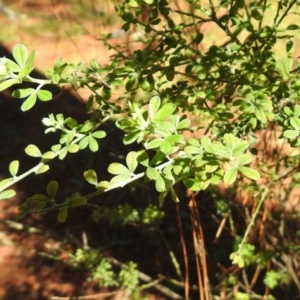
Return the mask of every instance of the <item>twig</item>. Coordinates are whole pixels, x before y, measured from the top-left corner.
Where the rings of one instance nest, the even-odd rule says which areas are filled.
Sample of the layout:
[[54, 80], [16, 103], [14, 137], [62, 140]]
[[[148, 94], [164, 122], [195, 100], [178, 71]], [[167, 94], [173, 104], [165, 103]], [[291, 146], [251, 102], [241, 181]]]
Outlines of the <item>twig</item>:
[[[160, 284], [157, 284], [152, 287], [154, 288], [158, 291], [171, 299], [178, 300], [183, 300], [182, 296], [181, 296], [164, 286]], [[155, 280], [151, 278], [151, 277], [144, 273], [139, 271], [138, 275], [139, 279], [145, 282], [151, 282], [155, 281]], [[113, 257], [105, 257], [108, 262], [112, 263], [112, 264], [121, 268], [125, 265]]]
[[185, 293], [185, 299], [188, 300], [189, 298], [189, 271], [188, 258], [187, 249], [183, 233], [182, 222], [180, 216], [179, 208], [179, 204], [177, 203], [176, 202], [176, 207], [177, 219], [180, 235], [180, 240], [182, 248], [184, 262], [185, 270], [185, 283], [184, 287]]
[[100, 293], [92, 295], [83, 296], [79, 296], [63, 297], [55, 296], [51, 297], [51, 300], [97, 300], [112, 296], [116, 295], [118, 293], [116, 292], [110, 292], [106, 293]]

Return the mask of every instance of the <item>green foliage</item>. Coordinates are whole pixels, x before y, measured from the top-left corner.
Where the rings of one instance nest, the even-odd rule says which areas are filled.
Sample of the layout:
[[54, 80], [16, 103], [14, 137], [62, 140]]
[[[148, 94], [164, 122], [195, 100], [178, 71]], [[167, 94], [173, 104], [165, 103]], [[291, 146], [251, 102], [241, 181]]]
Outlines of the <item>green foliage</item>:
[[98, 282], [100, 287], [118, 287], [132, 292], [137, 289], [139, 281], [139, 275], [136, 264], [132, 262], [127, 263], [122, 265], [118, 273], [115, 272], [113, 265], [109, 260], [111, 259], [101, 258], [101, 253], [95, 249], [90, 251], [78, 248], [70, 263], [76, 266], [83, 265], [88, 268], [91, 272], [91, 278], [89, 278]]
[[[18, 175], [19, 161], [14, 161], [8, 166], [11, 177], [0, 181], [0, 199], [12, 197], [15, 192], [9, 188], [32, 173], [38, 175], [51, 169], [49, 163], [55, 159], [64, 160], [66, 156], [85, 149], [95, 152], [101, 151], [98, 141], [106, 137], [104, 124], [111, 120], [122, 133], [124, 146], [134, 144], [138, 149], [124, 154], [125, 160], [110, 163], [106, 168], [112, 179], [99, 181], [95, 170], [89, 169], [84, 172], [84, 179], [96, 188], [94, 193], [84, 196], [77, 192], [70, 196], [65, 195], [63, 202], [56, 202], [57, 182], [53, 181], [47, 185], [47, 195], [35, 194], [19, 206], [18, 220], [29, 213], [44, 213], [58, 210], [58, 222], [65, 222], [71, 208], [87, 204], [90, 199], [102, 193], [126, 186], [139, 179], [144, 180], [143, 185], [152, 182], [158, 194], [158, 201], [161, 206], [169, 194], [175, 203], [181, 201], [177, 187], [180, 182], [187, 189], [194, 192], [207, 190], [216, 185], [235, 188], [242, 187], [258, 200], [255, 211], [248, 222], [245, 234], [229, 258], [242, 269], [250, 265], [258, 264], [264, 268], [266, 259], [255, 252], [256, 248], [247, 242], [247, 237], [265, 199], [272, 196], [272, 189], [289, 176], [294, 185], [297, 179], [293, 176], [299, 168], [299, 153], [268, 157], [266, 149], [260, 149], [258, 141], [265, 131], [276, 131], [282, 145], [297, 148], [300, 144], [300, 64], [300, 60], [295, 58], [294, 32], [299, 33], [299, 25], [288, 23], [293, 8], [300, 8], [295, 1], [248, 1], [222, 1], [217, 4], [212, 1], [208, 4], [197, 1], [183, 1], [187, 9], [182, 9], [165, 0], [127, 0], [116, 8], [116, 12], [124, 22], [122, 29], [127, 32], [138, 29], [141, 34], [139, 39], [144, 45], [130, 53], [119, 46], [110, 45], [108, 36], [100, 38], [110, 50], [115, 50], [108, 65], [101, 65], [93, 58], [88, 65], [65, 63], [61, 58], [57, 60], [52, 70], [46, 72], [47, 79], [32, 78], [31, 73], [34, 67], [35, 51], [29, 53], [24, 45], [16, 45], [13, 50], [13, 60], [4, 57], [0, 59], [0, 92], [23, 82], [32, 83], [33, 88], [16, 88], [12, 93], [13, 98], [24, 99], [21, 110], [26, 111], [32, 108], [37, 101], [50, 101], [53, 95], [47, 90], [47, 85], [54, 84], [61, 86], [71, 84], [80, 88], [87, 87], [91, 93], [86, 105], [90, 117], [82, 124], [63, 114], [51, 115], [43, 119], [46, 134], [57, 132], [61, 135], [55, 144], [43, 154], [38, 145], [30, 144], [25, 149], [26, 154], [37, 159], [37, 165], [22, 174]], [[93, 268], [92, 277], [100, 282], [101, 286], [114, 286], [134, 290], [138, 284], [136, 266], [133, 262], [125, 266], [117, 277], [109, 261], [102, 259], [99, 264], [91, 266], [81, 251], [75, 258]], [[159, 221], [163, 216], [157, 206], [149, 206], [142, 212], [125, 204], [113, 209], [99, 206], [94, 212], [94, 219], [99, 220], [107, 217], [110, 222], [136, 222], [151, 224]], [[214, 24], [225, 36], [216, 43], [205, 40], [207, 34], [201, 32], [201, 24]], [[270, 288], [286, 283], [286, 277], [271, 269], [266, 274], [264, 283]], [[218, 209], [227, 218], [230, 209], [220, 203]], [[235, 299], [250, 299], [249, 295], [239, 292], [234, 295]], [[274, 49], [279, 46], [285, 50], [280, 57]], [[114, 94], [115, 90], [122, 90], [119, 97]], [[267, 18], [273, 8], [272, 20]], [[273, 160], [272, 164], [267, 164], [269, 159]]]

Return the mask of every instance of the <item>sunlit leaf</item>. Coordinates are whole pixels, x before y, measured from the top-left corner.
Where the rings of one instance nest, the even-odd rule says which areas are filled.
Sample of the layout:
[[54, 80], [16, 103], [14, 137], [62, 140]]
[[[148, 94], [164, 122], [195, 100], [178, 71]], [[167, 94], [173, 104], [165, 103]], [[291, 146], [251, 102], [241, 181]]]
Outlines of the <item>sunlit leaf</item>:
[[38, 91], [37, 92], [37, 97], [42, 101], [48, 101], [52, 99], [52, 93], [50, 91], [44, 90], [40, 90]]
[[151, 180], [156, 180], [160, 175], [158, 171], [154, 168], [150, 167], [148, 167], [146, 171], [146, 176]]
[[130, 175], [131, 177], [132, 172], [131, 174], [130, 170], [120, 163], [114, 162], [109, 165], [108, 170], [109, 173], [115, 175], [121, 175], [125, 174], [126, 175]]
[[50, 169], [51, 168], [47, 165], [42, 165], [42, 166], [38, 168], [35, 172], [35, 174], [40, 174], [44, 173]]
[[161, 100], [159, 96], [155, 96], [151, 98], [149, 104], [149, 109], [150, 117], [153, 118], [159, 109], [159, 108], [161, 104]]
[[26, 61], [28, 57], [28, 53], [27, 49], [24, 45], [20, 44], [18, 44], [13, 47], [12, 53], [15, 60], [21, 67], [24, 67], [26, 63]]
[[30, 109], [35, 105], [37, 98], [37, 96], [35, 92], [33, 92], [33, 93], [29, 95], [29, 96], [23, 103], [21, 107], [22, 112], [23, 111], [26, 111]]
[[231, 185], [229, 184], [231, 184], [236, 180], [237, 174], [237, 168], [235, 167], [233, 167], [229, 169], [225, 172], [224, 176], [224, 180], [225, 184]]
[[8, 79], [0, 83], [0, 91], [3, 91], [7, 89], [11, 86], [15, 84], [16, 84], [20, 83], [19, 79]]
[[284, 131], [284, 132], [283, 136], [289, 139], [293, 139], [299, 136], [300, 132], [300, 131], [296, 130], [288, 130]]
[[10, 173], [13, 177], [16, 176], [19, 168], [19, 161], [17, 160], [13, 161], [12, 161], [9, 166], [9, 171]]
[[166, 189], [166, 185], [164, 180], [161, 175], [159, 175], [156, 180], [155, 183], [155, 187], [158, 192], [164, 192]]
[[161, 122], [163, 121], [168, 117], [176, 110], [176, 106], [172, 103], [168, 103], [164, 105], [158, 110], [158, 111], [155, 115], [153, 119], [153, 122]]
[[25, 148], [25, 150], [26, 154], [33, 157], [41, 157], [42, 155], [42, 154], [38, 148], [38, 147], [32, 144], [31, 144], [29, 145]]
[[6, 190], [0, 193], [0, 200], [7, 199], [12, 197], [16, 195], [16, 192], [13, 190]]
[[253, 180], [257, 180], [260, 179], [260, 173], [257, 171], [251, 168], [243, 166], [239, 166], [238, 169], [243, 175]]
[[126, 162], [127, 166], [131, 173], [134, 173], [135, 169], [136, 170], [138, 163], [137, 159], [138, 155], [136, 152], [132, 151], [128, 153], [126, 158]]

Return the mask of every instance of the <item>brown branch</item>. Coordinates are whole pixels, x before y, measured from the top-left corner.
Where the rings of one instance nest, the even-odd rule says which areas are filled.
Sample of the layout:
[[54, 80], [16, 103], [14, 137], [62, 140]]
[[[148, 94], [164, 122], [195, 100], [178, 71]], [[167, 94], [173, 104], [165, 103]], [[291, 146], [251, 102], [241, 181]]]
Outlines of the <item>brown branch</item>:
[[182, 222], [180, 216], [179, 209], [179, 205], [177, 202], [176, 206], [177, 218], [180, 235], [180, 240], [182, 248], [183, 255], [185, 268], [185, 283], [184, 287], [185, 293], [185, 299], [188, 300], [189, 298], [189, 269], [188, 260], [187, 249], [183, 233]]

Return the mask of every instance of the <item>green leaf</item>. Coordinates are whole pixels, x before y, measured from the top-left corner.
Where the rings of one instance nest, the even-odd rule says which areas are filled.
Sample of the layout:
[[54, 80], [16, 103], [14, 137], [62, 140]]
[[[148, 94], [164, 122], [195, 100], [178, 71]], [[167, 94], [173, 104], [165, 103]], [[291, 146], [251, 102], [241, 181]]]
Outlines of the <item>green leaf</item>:
[[260, 178], [260, 173], [257, 171], [251, 168], [243, 166], [239, 166], [238, 169], [243, 175], [253, 180], [259, 180]]
[[26, 67], [28, 67], [29, 69], [29, 67], [33, 68], [34, 66], [34, 61], [36, 56], [36, 52], [34, 49], [30, 54], [27, 60], [26, 61]]
[[43, 159], [52, 159], [56, 157], [56, 153], [55, 153], [52, 151], [47, 151], [49, 152], [45, 152], [42, 156]]
[[88, 132], [93, 128], [95, 124], [93, 122], [89, 121], [85, 121], [85, 122], [81, 128], [80, 128], [79, 132]]
[[291, 117], [290, 120], [291, 125], [295, 128], [293, 129], [300, 130], [300, 121], [299, 119], [295, 117]]
[[18, 79], [22, 80], [22, 78], [23, 78], [30, 74], [34, 68], [32, 67], [34, 66], [25, 66], [19, 73], [18, 75]]
[[245, 165], [251, 163], [252, 159], [252, 156], [247, 154], [244, 154], [246, 155], [241, 155], [243, 156], [239, 157], [238, 161], [238, 165]]
[[172, 146], [170, 142], [166, 140], [162, 142], [159, 148], [160, 151], [165, 154], [169, 154], [172, 150]]
[[20, 67], [25, 67], [26, 61], [28, 56], [28, 52], [26, 47], [25, 46], [21, 44], [14, 45], [12, 53], [14, 58]]
[[135, 0], [128, 0], [127, 4], [129, 5], [127, 6], [134, 7], [138, 7], [139, 6], [139, 2]]
[[129, 152], [126, 158], [126, 162], [127, 166], [131, 173], [134, 173], [135, 169], [136, 170], [138, 163], [137, 159], [138, 155], [138, 153], [133, 151]]
[[38, 148], [38, 147], [32, 144], [28, 145], [25, 149], [25, 153], [30, 156], [35, 157], [41, 157], [42, 155], [42, 154]]
[[191, 122], [190, 119], [186, 118], [184, 119], [182, 119], [178, 124], [176, 129], [178, 130], [183, 129], [187, 129], [189, 126]]
[[238, 144], [236, 144], [233, 150], [233, 154], [234, 156], [238, 156], [238, 155], [243, 153], [244, 151], [248, 149], [249, 145], [249, 142], [247, 141], [239, 141]]
[[131, 76], [128, 80], [125, 86], [126, 91], [131, 91], [134, 87], [136, 83], [137, 77], [136, 73], [135, 75]]
[[[299, 117], [300, 115], [300, 105], [296, 104], [294, 108], [294, 113], [295, 117]], [[291, 116], [293, 114], [292, 112]]]
[[35, 171], [35, 174], [41, 174], [49, 170], [51, 168], [47, 165], [43, 165], [39, 168], [37, 168], [39, 169]]
[[68, 152], [68, 151], [67, 147], [65, 147], [60, 150], [59, 159], [62, 160], [65, 158]]
[[145, 150], [141, 150], [137, 152], [137, 159], [138, 163], [139, 163], [144, 166], [147, 167], [148, 167], [149, 163], [149, 158], [148, 154]]
[[175, 76], [175, 68], [172, 66], [170, 66], [166, 69], [165, 74], [168, 81], [173, 81]]
[[131, 174], [122, 174], [115, 176], [111, 179], [110, 183], [111, 187], [113, 185], [125, 186], [130, 178], [131, 178]]
[[97, 152], [99, 148], [99, 146], [97, 140], [91, 136], [90, 135], [89, 142], [89, 149], [93, 152]]
[[26, 111], [33, 107], [34, 106], [36, 102], [37, 96], [35, 92], [33, 92], [24, 102], [21, 107], [22, 112], [23, 111]]
[[153, 119], [153, 122], [163, 122], [168, 117], [176, 110], [176, 106], [175, 105], [171, 103], [166, 103], [168, 104], [163, 105], [158, 111], [155, 115]]
[[225, 184], [231, 185], [229, 184], [231, 184], [236, 180], [237, 174], [237, 168], [235, 167], [233, 167], [229, 169], [225, 172], [224, 176], [224, 180]]
[[105, 137], [106, 135], [105, 131], [96, 131], [92, 133], [92, 135], [94, 138], [101, 139]]
[[138, 130], [136, 131], [135, 131], [131, 133], [126, 135], [123, 140], [124, 144], [127, 145], [132, 143], [136, 141], [139, 137], [141, 133], [141, 132], [142, 131]]
[[60, 209], [57, 217], [57, 221], [60, 223], [64, 223], [65, 222], [68, 215], [68, 207], [65, 207]]
[[174, 189], [172, 188], [174, 187], [171, 187], [170, 191], [172, 199], [174, 202], [179, 203], [180, 201]]
[[158, 110], [161, 104], [161, 100], [159, 96], [155, 96], [150, 99], [149, 108], [149, 112], [151, 120], [154, 117]]
[[12, 161], [9, 166], [9, 170], [10, 174], [14, 177], [16, 176], [19, 168], [19, 161], [17, 160], [13, 161]]
[[8, 79], [0, 83], [0, 92], [5, 90], [9, 88], [11, 86], [15, 84], [21, 83], [20, 82], [20, 80], [18, 79]]
[[17, 64], [13, 61], [9, 59], [6, 59], [6, 65], [5, 63], [7, 70], [8, 68], [8, 71], [15, 73], [20, 72], [22, 68]]
[[91, 136], [85, 136], [79, 143], [79, 147], [81, 150], [86, 148], [89, 143], [90, 137]]
[[38, 98], [42, 101], [48, 101], [52, 99], [52, 93], [50, 91], [44, 90], [38, 90], [37, 94]]
[[155, 183], [156, 190], [161, 193], [162, 191], [163, 193], [166, 189], [165, 181], [164, 180], [162, 176], [160, 175], [159, 175], [156, 180]]
[[300, 131], [296, 130], [288, 130], [284, 131], [284, 132], [283, 136], [289, 139], [293, 139], [299, 136], [300, 132]]
[[283, 109], [285, 114], [290, 117], [293, 116], [293, 112], [290, 108], [286, 106], [287, 107], [283, 107], [285, 108]]
[[10, 198], [16, 195], [16, 192], [15, 191], [10, 189], [11, 190], [6, 190], [0, 193], [0, 200], [1, 200], [5, 199]]
[[164, 139], [160, 138], [156, 138], [145, 144], [145, 148], [147, 149], [151, 149], [158, 148], [164, 141]]
[[98, 184], [97, 175], [95, 171], [91, 169], [88, 170], [84, 172], [84, 177], [87, 181], [88, 182], [93, 185], [97, 185]]
[[295, 24], [291, 24], [287, 26], [287, 30], [299, 30], [300, 29], [299, 25]]
[[151, 180], [156, 180], [160, 175], [158, 171], [154, 168], [150, 167], [148, 167], [146, 171], [146, 175], [148, 179], [149, 178]]
[[48, 202], [52, 200], [54, 198], [50, 198], [42, 194], [36, 194], [30, 197], [31, 198], [33, 202], [37, 203], [42, 202]]
[[81, 206], [87, 204], [87, 199], [83, 197], [77, 197], [73, 199], [71, 199], [68, 203], [69, 207], [76, 207]]
[[224, 139], [226, 146], [227, 147], [232, 150], [235, 147], [236, 143], [236, 139], [234, 135], [232, 134], [225, 134], [224, 137]]
[[11, 185], [12, 185], [13, 181], [14, 183], [14, 178], [7, 178], [1, 181], [0, 182], [0, 191], [2, 190], [3, 192], [3, 190]]
[[19, 89], [15, 90], [12, 92], [12, 96], [15, 98], [23, 98], [27, 97], [34, 92], [35, 92], [35, 89], [31, 88], [26, 88], [28, 89]]
[[262, 122], [260, 123], [266, 124], [267, 122], [267, 118], [265, 112], [261, 109], [256, 109], [255, 111], [255, 115], [258, 120]]
[[75, 153], [79, 151], [79, 145], [75, 144], [71, 144], [67, 145], [67, 151], [71, 153]]
[[93, 71], [97, 72], [100, 68], [100, 66], [98, 62], [94, 59], [93, 58], [90, 62], [90, 65]]
[[154, 3], [154, 0], [144, 0], [142, 1], [150, 5]]
[[47, 188], [47, 193], [50, 199], [54, 199], [56, 195], [58, 188], [58, 182], [56, 181], [52, 181], [48, 183]]
[[132, 172], [131, 174], [130, 170], [123, 165], [119, 163], [115, 162], [116, 163], [111, 163], [108, 168], [108, 172], [111, 174], [116, 175], [130, 175], [131, 177]]
[[108, 187], [109, 189], [109, 185], [110, 185], [108, 181], [102, 181], [98, 183], [96, 187], [98, 191], [102, 191], [103, 193]]

